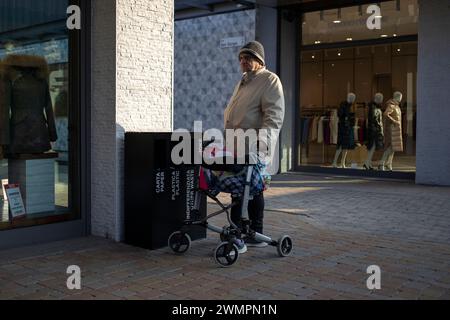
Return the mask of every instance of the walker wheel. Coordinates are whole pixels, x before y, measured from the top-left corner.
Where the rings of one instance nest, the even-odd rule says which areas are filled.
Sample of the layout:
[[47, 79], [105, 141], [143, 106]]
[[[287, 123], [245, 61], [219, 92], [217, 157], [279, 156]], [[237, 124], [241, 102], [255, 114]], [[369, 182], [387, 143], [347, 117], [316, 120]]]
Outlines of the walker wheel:
[[277, 249], [277, 251], [280, 257], [286, 257], [290, 255], [292, 251], [293, 245], [292, 240], [289, 236], [285, 235], [278, 240]]
[[172, 250], [172, 251], [176, 253], [181, 254], [185, 253], [190, 247], [192, 242], [190, 237], [189, 234], [181, 232], [182, 231], [176, 231], [170, 235], [168, 241], [168, 245]]
[[229, 267], [231, 266], [238, 260], [239, 254], [237, 246], [235, 244], [231, 244], [228, 242], [223, 242], [217, 246], [214, 253], [214, 258], [216, 263], [223, 267]]

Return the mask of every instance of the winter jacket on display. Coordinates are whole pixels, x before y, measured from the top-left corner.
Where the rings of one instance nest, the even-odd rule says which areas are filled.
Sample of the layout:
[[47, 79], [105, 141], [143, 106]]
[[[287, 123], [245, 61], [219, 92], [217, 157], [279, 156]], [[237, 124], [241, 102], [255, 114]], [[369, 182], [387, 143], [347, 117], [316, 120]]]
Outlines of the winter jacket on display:
[[[394, 152], [403, 152], [402, 124], [401, 123], [402, 115], [399, 103], [392, 99], [386, 103], [386, 109], [384, 113], [384, 117], [385, 141], [385, 147], [389, 148], [391, 145]], [[390, 118], [394, 120], [399, 123], [393, 122]]]
[[381, 104], [376, 104], [374, 101], [369, 104], [368, 118], [367, 137], [367, 149], [371, 150], [374, 145], [377, 151], [384, 148], [384, 140], [383, 117], [383, 113], [381, 109]]
[[36, 154], [45, 152], [51, 149], [51, 143], [57, 140], [56, 128], [52, 105], [46, 76], [47, 72], [47, 65], [44, 59], [36, 56], [24, 56], [10, 55], [4, 60], [5, 72], [6, 75], [3, 81], [3, 92], [0, 104], [1, 109], [0, 113], [1, 125], [0, 131], [1, 143], [6, 146], [6, 154]]
[[355, 127], [355, 113], [351, 111], [352, 104], [345, 101], [341, 103], [338, 112], [339, 123], [338, 126], [338, 136], [337, 147], [342, 147], [342, 149], [355, 149], [354, 125]]

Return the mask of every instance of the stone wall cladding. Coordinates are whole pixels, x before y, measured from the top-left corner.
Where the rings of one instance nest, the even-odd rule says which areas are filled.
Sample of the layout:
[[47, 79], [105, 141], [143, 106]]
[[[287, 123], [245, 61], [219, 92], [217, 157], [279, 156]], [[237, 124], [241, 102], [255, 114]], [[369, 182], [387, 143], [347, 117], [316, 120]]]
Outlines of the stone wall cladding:
[[116, 156], [117, 167], [116, 200], [117, 212], [116, 217], [116, 240], [120, 241], [124, 239], [123, 217], [124, 209], [124, 132], [170, 132], [173, 128], [173, 67], [174, 45], [174, 1], [168, 0], [117, 0], [117, 76], [116, 119], [117, 123], [116, 140], [117, 151]]
[[117, 25], [116, 30], [117, 38], [117, 122], [128, 131], [170, 131], [172, 127], [172, 104], [173, 56], [174, 52], [173, 45], [173, 36], [174, 2], [169, 0], [117, 0]]
[[123, 240], [123, 230], [124, 136], [126, 131], [143, 132], [167, 132], [172, 130], [173, 116], [173, 24], [174, 15], [173, 1], [167, 0], [93, 0], [92, 63], [92, 205], [91, 231], [95, 235], [112, 238], [118, 241]]
[[244, 37], [245, 42], [255, 40], [255, 10], [247, 10], [238, 12], [208, 16], [192, 19], [175, 21], [175, 56], [174, 101], [174, 127], [192, 130], [194, 121], [203, 121], [203, 129], [214, 128], [223, 129], [223, 113], [237, 83], [242, 76], [239, 65], [238, 56], [239, 47], [220, 48], [221, 39], [236, 37]]

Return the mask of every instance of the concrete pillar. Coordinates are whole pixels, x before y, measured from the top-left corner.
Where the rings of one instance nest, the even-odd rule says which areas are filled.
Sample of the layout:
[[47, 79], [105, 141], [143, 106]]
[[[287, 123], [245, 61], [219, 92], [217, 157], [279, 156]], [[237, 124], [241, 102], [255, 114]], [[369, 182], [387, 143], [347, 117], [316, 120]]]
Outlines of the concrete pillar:
[[116, 100], [116, 2], [109, 0], [96, 0], [91, 2], [92, 8], [91, 63], [92, 67], [91, 76], [91, 84], [92, 88], [91, 99], [91, 173], [91, 234], [108, 238], [114, 238], [116, 205], [115, 198], [117, 164], [115, 160], [116, 154], [116, 128], [115, 124], [116, 120], [115, 112]]
[[298, 30], [298, 21], [295, 19], [289, 19], [283, 14], [281, 14], [280, 33], [280, 64], [280, 78], [283, 84], [285, 99], [285, 105], [286, 109], [285, 120], [280, 141], [281, 148], [280, 152], [281, 160], [281, 171], [284, 172], [294, 169], [295, 165], [294, 163], [295, 159], [294, 155], [295, 149], [295, 123], [297, 103], [298, 85], [298, 70], [296, 62]]
[[417, 165], [416, 182], [420, 184], [450, 185], [450, 90], [450, 64], [449, 60], [450, 54], [450, 8], [450, 2], [439, 0], [423, 0], [419, 2], [420, 8], [418, 30], [419, 34], [418, 49], [418, 81], [417, 86], [418, 90], [416, 164]]
[[265, 59], [266, 65], [269, 70], [273, 72], [278, 73], [277, 66], [277, 44], [278, 30], [277, 9], [272, 8], [264, 6], [257, 6], [256, 11], [255, 36], [255, 40], [259, 41], [264, 45], [265, 53]]
[[152, 1], [142, 0], [96, 0], [91, 2], [93, 7], [92, 54], [92, 170], [92, 205], [91, 226], [92, 234], [110, 238], [119, 241], [123, 240], [123, 205], [124, 161], [123, 157], [124, 143], [124, 135], [126, 131], [143, 132], [167, 132], [173, 129], [173, 52], [174, 2], [170, 0], [156, 0]]

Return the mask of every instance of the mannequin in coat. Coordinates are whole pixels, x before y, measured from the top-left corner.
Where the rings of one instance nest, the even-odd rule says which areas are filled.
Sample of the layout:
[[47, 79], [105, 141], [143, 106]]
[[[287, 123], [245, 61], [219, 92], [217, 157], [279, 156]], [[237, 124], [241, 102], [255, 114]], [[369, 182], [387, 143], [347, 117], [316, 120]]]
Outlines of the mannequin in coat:
[[373, 170], [372, 164], [372, 160], [375, 150], [381, 150], [384, 146], [383, 113], [381, 109], [383, 101], [383, 94], [379, 93], [376, 93], [373, 102], [369, 103], [368, 126], [368, 139], [367, 144], [368, 156], [363, 166], [365, 170]]
[[[356, 95], [353, 93], [348, 93], [346, 101], [342, 102], [338, 112], [339, 121], [338, 128], [338, 140], [337, 147], [334, 159], [332, 165], [334, 168], [338, 167], [342, 168], [346, 168], [346, 159], [349, 149], [353, 149], [354, 145], [353, 130], [355, 118], [353, 112], [351, 112], [351, 108], [356, 99]], [[342, 152], [341, 163], [340, 165], [337, 164], [339, 157]]]
[[386, 103], [387, 107], [384, 113], [385, 121], [385, 145], [386, 149], [380, 162], [379, 166], [379, 170], [383, 171], [387, 170], [392, 172], [392, 164], [395, 152], [399, 152], [403, 151], [402, 124], [401, 120], [402, 118], [401, 110], [399, 105], [402, 99], [402, 93], [398, 92], [393, 93], [393, 98]]
[[51, 149], [51, 143], [57, 140], [56, 128], [49, 88], [47, 80], [48, 76], [48, 67], [45, 59], [37, 56], [17, 55], [8, 55], [3, 62], [5, 73], [3, 84], [3, 89], [4, 93], [1, 98], [0, 107], [0, 142], [4, 147], [6, 156], [10, 155], [25, 154], [38, 154], [43, 153]]

